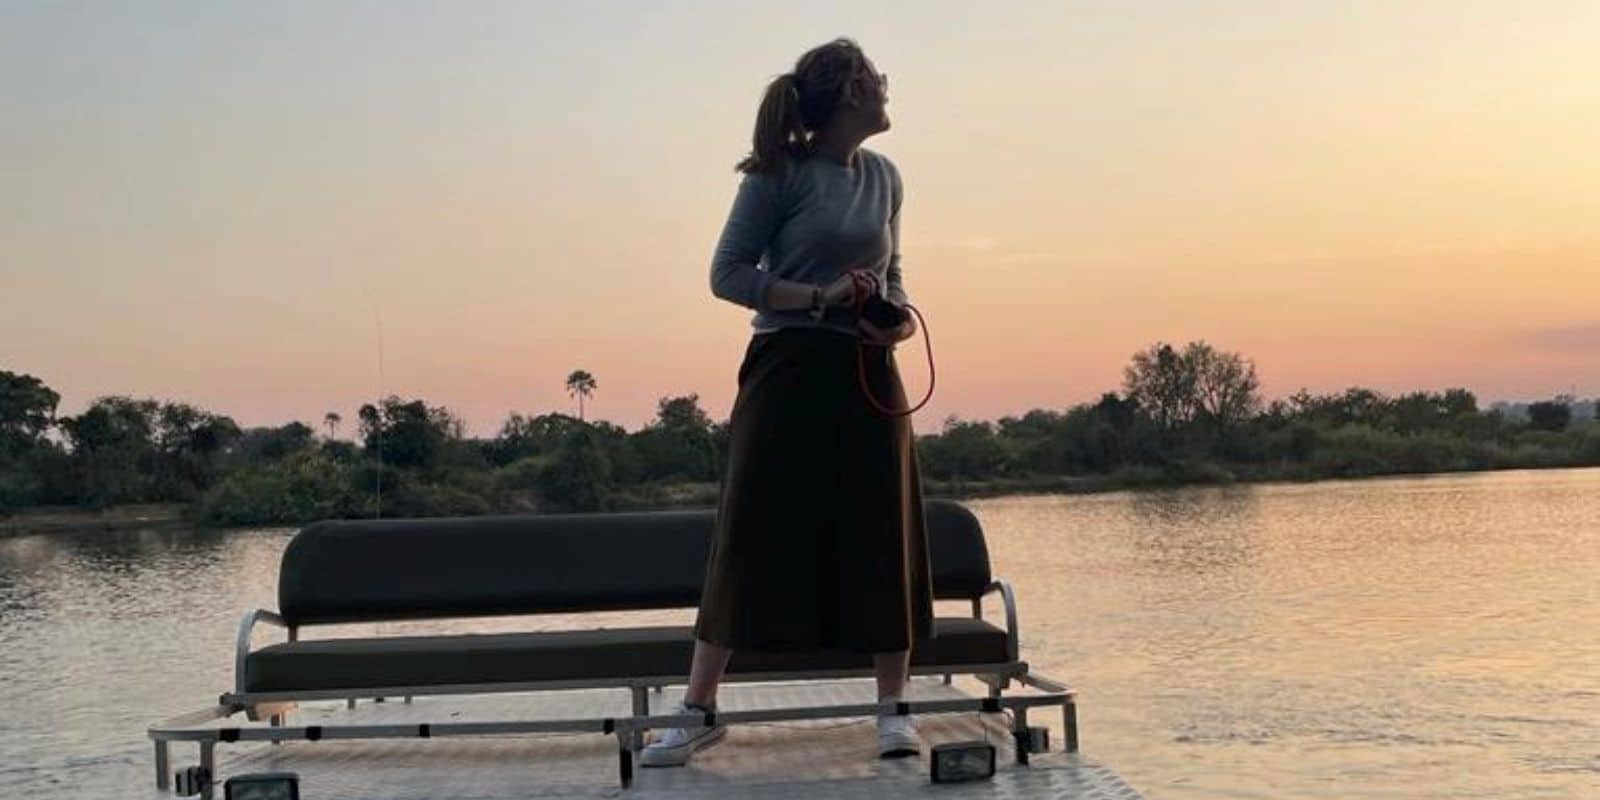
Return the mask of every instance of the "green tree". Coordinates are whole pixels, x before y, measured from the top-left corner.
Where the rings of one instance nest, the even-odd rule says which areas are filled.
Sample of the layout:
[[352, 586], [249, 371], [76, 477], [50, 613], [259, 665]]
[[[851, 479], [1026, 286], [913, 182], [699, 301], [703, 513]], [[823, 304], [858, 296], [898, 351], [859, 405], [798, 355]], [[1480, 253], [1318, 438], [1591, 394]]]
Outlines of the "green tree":
[[296, 421], [277, 427], [265, 426], [246, 429], [229, 445], [227, 463], [229, 468], [240, 468], [254, 464], [279, 460], [298, 453], [314, 445], [314, 431], [306, 424]]
[[1258, 384], [1253, 363], [1235, 353], [1220, 352], [1204, 341], [1189, 342], [1181, 353], [1168, 344], [1160, 342], [1135, 355], [1124, 371], [1124, 389], [1129, 398], [1152, 419], [1161, 435], [1163, 444], [1180, 440], [1174, 435], [1183, 430], [1182, 441], [1226, 451], [1237, 428], [1259, 412]]
[[34, 376], [0, 371], [0, 512], [37, 503], [49, 493], [48, 479], [56, 470], [60, 455], [58, 449], [45, 435], [53, 423], [60, 396]]
[[1216, 350], [1203, 340], [1188, 345], [1183, 356], [1193, 376], [1195, 396], [1194, 406], [1199, 414], [1203, 414], [1215, 423], [1222, 432], [1227, 433], [1258, 413], [1261, 404], [1257, 393], [1259, 386], [1253, 362], [1236, 353], [1222, 352]]
[[1042, 409], [1033, 409], [1021, 417], [1002, 417], [997, 424], [997, 437], [1018, 468], [1032, 474], [1058, 474], [1066, 472], [1065, 453], [1066, 424], [1061, 413]]
[[22, 452], [42, 442], [45, 433], [53, 424], [60, 396], [34, 376], [0, 370], [0, 452]]
[[485, 454], [491, 464], [504, 465], [525, 458], [553, 452], [571, 436], [586, 427], [587, 423], [568, 415], [558, 412], [535, 416], [526, 416], [513, 412], [502, 425], [497, 437], [486, 444]]
[[1446, 411], [1442, 397], [1426, 392], [1415, 392], [1402, 395], [1389, 401], [1385, 406], [1382, 428], [1401, 433], [1416, 433], [1432, 429], [1441, 424], [1446, 417]]
[[191, 500], [210, 486], [218, 476], [220, 463], [226, 448], [241, 436], [241, 431], [232, 419], [207, 412], [184, 403], [162, 403], [156, 415], [154, 480], [156, 498], [163, 500]]
[[576, 370], [569, 374], [566, 384], [569, 394], [575, 395], [579, 401], [579, 419], [584, 420], [584, 400], [593, 393], [597, 386], [595, 378], [589, 373], [583, 370]]
[[439, 464], [449, 445], [462, 438], [464, 424], [444, 407], [429, 407], [421, 400], [406, 401], [392, 394], [379, 405], [365, 404], [358, 411], [364, 443], [368, 453], [380, 455], [384, 464], [402, 468], [429, 468]]
[[1567, 428], [1571, 420], [1571, 410], [1570, 406], [1562, 402], [1545, 401], [1532, 403], [1528, 408], [1529, 420], [1529, 426], [1535, 430], [1552, 431], [1561, 431]]
[[154, 436], [159, 405], [156, 401], [147, 399], [138, 400], [123, 396], [97, 398], [82, 414], [61, 419], [59, 424], [70, 444], [79, 502], [94, 507], [102, 507], [121, 502], [141, 502], [152, 499], [151, 480], [155, 459]]
[[278, 459], [251, 464], [231, 472], [209, 489], [196, 503], [196, 518], [219, 524], [296, 524], [330, 518], [364, 516], [363, 504], [371, 501], [356, 486], [354, 467], [317, 448], [303, 448]]
[[1475, 395], [1465, 388], [1450, 388], [1444, 394], [1442, 400], [1444, 414], [1448, 417], [1454, 418], [1478, 413], [1477, 401]]
[[657, 417], [651, 424], [628, 438], [636, 458], [641, 480], [716, 480], [719, 458], [710, 418], [699, 405], [697, 393], [675, 397], [663, 397], [658, 400]]
[[1124, 393], [1148, 415], [1162, 432], [1170, 432], [1193, 419], [1198, 408], [1197, 379], [1192, 363], [1168, 343], [1158, 342], [1146, 350], [1135, 354], [1124, 372]]
[[705, 411], [698, 404], [698, 394], [692, 393], [688, 395], [673, 397], [663, 397], [658, 400], [658, 408], [656, 424], [670, 429], [696, 431], [708, 431], [711, 426], [711, 420]]
[[568, 512], [605, 510], [611, 506], [614, 490], [611, 465], [595, 432], [587, 428], [575, 432], [559, 447], [539, 477], [539, 492], [550, 510]]
[[952, 414], [945, 420], [942, 431], [936, 436], [924, 437], [918, 444], [918, 449], [931, 477], [943, 479], [981, 479], [991, 477], [1000, 471], [1005, 462], [1005, 450], [996, 437], [993, 425], [985, 421], [964, 421]]
[[597, 421], [587, 424], [595, 439], [596, 444], [603, 453], [609, 465], [612, 482], [617, 485], [625, 485], [638, 482], [641, 478], [641, 466], [639, 458], [630, 445], [629, 434], [622, 426], [604, 421]]

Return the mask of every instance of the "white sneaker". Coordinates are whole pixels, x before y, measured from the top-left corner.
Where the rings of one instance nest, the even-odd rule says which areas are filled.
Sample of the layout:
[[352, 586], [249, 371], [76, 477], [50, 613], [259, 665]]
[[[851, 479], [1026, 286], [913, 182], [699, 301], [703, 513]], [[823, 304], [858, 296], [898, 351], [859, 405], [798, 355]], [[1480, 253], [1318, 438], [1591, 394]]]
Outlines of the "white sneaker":
[[[687, 763], [694, 752], [712, 745], [721, 740], [726, 734], [726, 726], [718, 724], [708, 727], [702, 725], [685, 728], [668, 728], [657, 731], [655, 740], [646, 745], [640, 753], [640, 764], [647, 767], [681, 766]], [[704, 709], [690, 708], [680, 701], [672, 709], [671, 714], [695, 714], [704, 713]]]
[[[921, 755], [921, 739], [912, 715], [887, 714], [878, 716], [877, 721], [880, 758], [897, 758]], [[898, 702], [899, 698], [888, 697], [883, 701]]]

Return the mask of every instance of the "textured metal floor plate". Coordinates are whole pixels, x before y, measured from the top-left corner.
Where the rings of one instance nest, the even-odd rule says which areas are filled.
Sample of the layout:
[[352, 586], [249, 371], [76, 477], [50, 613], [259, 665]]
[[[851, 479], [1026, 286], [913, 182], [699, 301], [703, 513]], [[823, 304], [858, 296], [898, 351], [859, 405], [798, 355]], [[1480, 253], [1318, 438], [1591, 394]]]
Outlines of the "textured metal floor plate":
[[[686, 768], [638, 769], [632, 789], [618, 786], [616, 738], [594, 734], [537, 735], [390, 740], [224, 744], [217, 748], [220, 778], [247, 772], [286, 770], [299, 773], [305, 800], [375, 798], [460, 798], [464, 800], [631, 797], [640, 800], [718, 798], [872, 798], [936, 795], [942, 798], [1099, 798], [1133, 800], [1141, 797], [1110, 770], [1078, 754], [1039, 753], [1028, 768], [1015, 765], [1011, 742], [1000, 717], [972, 714], [919, 715], [919, 727], [926, 743], [987, 738], [999, 748], [999, 771], [993, 780], [959, 785], [931, 785], [926, 758], [883, 760], [875, 756], [876, 728], [871, 718], [735, 725], [721, 743], [701, 753]], [[290, 722], [294, 724], [341, 724], [547, 718], [629, 713], [629, 698], [623, 690], [587, 690], [463, 698], [417, 698], [413, 704], [363, 702], [353, 711], [336, 702], [304, 706]], [[727, 685], [718, 694], [725, 711], [873, 701], [876, 697], [870, 680]], [[917, 680], [910, 698], [933, 699], [968, 694], [933, 680]], [[174, 767], [194, 762], [195, 747], [175, 743], [172, 754]], [[651, 696], [652, 710], [666, 710], [677, 697], [676, 688]]]

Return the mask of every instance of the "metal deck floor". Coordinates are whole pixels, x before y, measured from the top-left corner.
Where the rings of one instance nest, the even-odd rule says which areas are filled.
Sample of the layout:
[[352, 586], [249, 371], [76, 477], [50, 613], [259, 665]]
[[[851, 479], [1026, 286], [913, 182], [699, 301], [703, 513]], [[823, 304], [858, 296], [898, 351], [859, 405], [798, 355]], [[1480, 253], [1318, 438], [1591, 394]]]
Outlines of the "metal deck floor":
[[[637, 770], [633, 787], [624, 790], [617, 782], [616, 738], [597, 734], [532, 735], [389, 740], [222, 744], [217, 748], [218, 783], [240, 773], [284, 770], [299, 773], [304, 800], [451, 798], [494, 800], [514, 798], [636, 798], [640, 800], [718, 798], [893, 798], [904, 797], [1140, 800], [1140, 796], [1109, 769], [1079, 754], [1062, 754], [1058, 735], [1052, 734], [1052, 752], [1033, 755], [1031, 766], [1016, 766], [1011, 739], [1000, 716], [971, 714], [918, 715], [925, 746], [943, 742], [986, 738], [998, 747], [997, 775], [990, 781], [935, 786], [929, 779], [926, 747], [922, 757], [888, 760], [876, 758], [876, 728], [872, 719], [845, 719], [732, 725], [724, 741], [698, 754], [687, 767]], [[364, 701], [351, 711], [341, 702], [301, 705], [290, 724], [343, 724], [546, 718], [612, 713], [623, 717], [630, 712], [626, 690], [577, 690], [491, 696], [417, 698], [413, 703]], [[876, 700], [870, 679], [762, 684], [725, 684], [719, 692], [719, 706], [729, 711]], [[973, 694], [933, 679], [914, 679], [908, 699], [939, 699]], [[196, 762], [197, 747], [174, 742], [171, 760], [174, 768]], [[681, 686], [651, 696], [652, 710], [665, 711], [677, 697]], [[151, 797], [168, 796], [147, 785]]]

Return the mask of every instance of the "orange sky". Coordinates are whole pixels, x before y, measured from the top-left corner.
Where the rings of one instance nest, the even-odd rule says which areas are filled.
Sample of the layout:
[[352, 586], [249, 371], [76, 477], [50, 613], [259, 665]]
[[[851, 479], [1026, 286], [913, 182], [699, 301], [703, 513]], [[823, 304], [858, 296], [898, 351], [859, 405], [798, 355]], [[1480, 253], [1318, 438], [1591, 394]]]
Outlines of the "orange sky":
[[[1600, 393], [1600, 4], [1588, 2], [1273, 3], [821, 4], [797, 22], [792, 3], [566, 4], [366, 9], [295, 6], [8, 7], [0, 11], [0, 66], [9, 76], [1, 109], [0, 368], [37, 375], [63, 394], [62, 414], [108, 392], [182, 399], [256, 425], [353, 411], [380, 391], [377, 327], [383, 325], [383, 390], [452, 407], [475, 433], [491, 434], [508, 411], [576, 410], [561, 384], [578, 367], [599, 379], [588, 413], [634, 428], [650, 419], [659, 396], [697, 391], [714, 418], [727, 416], [750, 312], [711, 297], [706, 274], [764, 82], [812, 43], [853, 34], [890, 76], [894, 130], [868, 143], [897, 161], [907, 186], [902, 229], [906, 289], [930, 321], [940, 391], [915, 424], [930, 432], [950, 413], [976, 419], [1088, 401], [1118, 387], [1129, 356], [1154, 342], [1200, 339], [1254, 359], [1267, 398], [1360, 385], [1391, 392], [1466, 386], [1486, 401]], [[918, 397], [927, 375], [919, 338], [898, 351], [907, 386]]]

